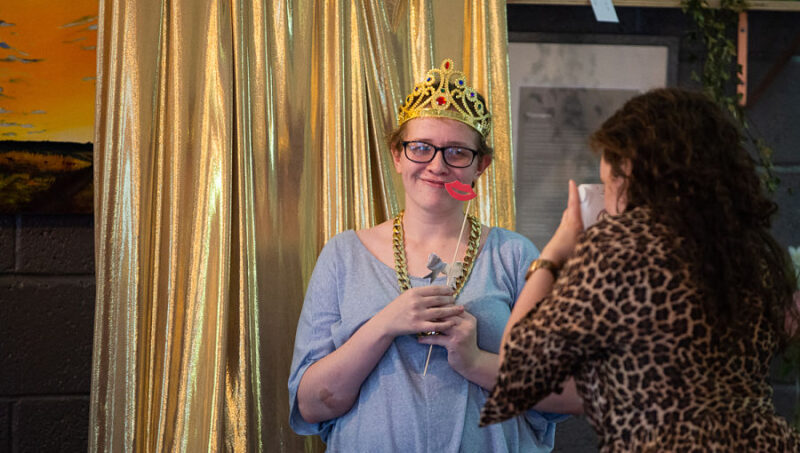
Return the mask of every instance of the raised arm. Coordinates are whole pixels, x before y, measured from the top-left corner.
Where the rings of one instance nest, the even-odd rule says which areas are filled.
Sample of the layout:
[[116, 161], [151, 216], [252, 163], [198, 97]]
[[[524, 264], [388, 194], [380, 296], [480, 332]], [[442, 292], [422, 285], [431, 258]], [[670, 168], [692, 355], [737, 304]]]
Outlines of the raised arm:
[[[561, 268], [573, 251], [583, 228], [581, 217], [578, 191], [574, 181], [570, 180], [569, 185], [568, 204], [562, 216], [561, 224], [554, 235], [540, 254], [539, 258], [550, 261]], [[546, 269], [539, 269], [530, 275], [521, 293], [516, 302], [504, 331], [498, 363], [502, 363], [505, 346], [508, 340], [509, 330], [527, 314], [537, 306], [539, 302], [551, 292], [555, 279], [554, 273]], [[562, 393], [553, 393], [541, 400], [533, 408], [540, 411], [574, 414], [583, 414], [583, 402], [577, 392], [574, 380], [571, 376], [563, 385]]]
[[[561, 222], [556, 232], [540, 254], [539, 259], [547, 260], [562, 268], [564, 264], [573, 253], [579, 237], [583, 229], [578, 191], [575, 182], [570, 179], [569, 184], [568, 204], [563, 214]], [[504, 347], [508, 339], [508, 333], [516, 323], [537, 306], [539, 302], [551, 292], [555, 279], [554, 273], [545, 269], [540, 269], [532, 273], [516, 302], [504, 331], [500, 352], [500, 358], [502, 362]]]

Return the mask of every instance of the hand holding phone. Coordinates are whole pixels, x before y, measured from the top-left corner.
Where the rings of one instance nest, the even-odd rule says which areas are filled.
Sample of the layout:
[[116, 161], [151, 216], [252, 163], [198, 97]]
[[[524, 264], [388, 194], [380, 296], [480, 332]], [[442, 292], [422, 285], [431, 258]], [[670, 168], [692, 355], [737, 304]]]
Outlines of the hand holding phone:
[[585, 230], [598, 221], [601, 215], [604, 211], [604, 188], [603, 184], [582, 184], [578, 186], [582, 219]]

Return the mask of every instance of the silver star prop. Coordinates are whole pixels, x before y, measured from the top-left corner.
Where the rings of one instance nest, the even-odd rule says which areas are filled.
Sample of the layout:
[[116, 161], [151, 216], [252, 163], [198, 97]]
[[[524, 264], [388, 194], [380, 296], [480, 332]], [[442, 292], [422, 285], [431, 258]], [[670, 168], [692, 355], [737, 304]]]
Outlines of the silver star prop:
[[457, 278], [462, 275], [463, 269], [463, 262], [456, 262], [451, 265], [445, 262], [439, 257], [435, 253], [431, 253], [428, 258], [427, 267], [431, 272], [423, 277], [429, 279], [430, 284], [433, 283], [440, 273], [447, 276], [447, 285], [455, 290], [456, 280]]

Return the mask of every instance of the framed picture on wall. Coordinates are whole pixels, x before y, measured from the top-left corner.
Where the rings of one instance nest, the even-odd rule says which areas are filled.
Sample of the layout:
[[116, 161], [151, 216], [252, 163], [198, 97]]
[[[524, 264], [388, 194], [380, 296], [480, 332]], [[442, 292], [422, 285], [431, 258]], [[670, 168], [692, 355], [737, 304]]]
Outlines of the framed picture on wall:
[[51, 0], [45, 9], [40, 3], [27, 0], [3, 0], [0, 10], [0, 214], [33, 213], [50, 214], [73, 213], [91, 213], [93, 205], [93, 131], [94, 117], [98, 2], [94, 0]]
[[630, 97], [653, 88], [675, 85], [677, 80], [678, 37], [627, 35], [578, 35], [511, 32], [509, 36], [509, 56], [512, 114], [512, 136], [515, 152], [517, 230], [528, 237], [539, 247], [543, 247], [557, 227], [566, 204], [569, 178], [579, 183], [599, 183], [599, 160], [588, 148], [588, 136]]

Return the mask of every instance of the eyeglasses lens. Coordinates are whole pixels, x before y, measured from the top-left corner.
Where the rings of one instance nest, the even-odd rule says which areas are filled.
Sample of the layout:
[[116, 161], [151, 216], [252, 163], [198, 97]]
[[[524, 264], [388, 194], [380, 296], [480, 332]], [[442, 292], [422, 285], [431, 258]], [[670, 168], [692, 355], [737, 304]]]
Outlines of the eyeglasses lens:
[[438, 149], [441, 151], [447, 164], [453, 167], [463, 168], [469, 166], [474, 159], [475, 152], [465, 148], [457, 147], [437, 148], [427, 143], [421, 142], [406, 142], [405, 146], [407, 157], [411, 160], [418, 163], [426, 163], [432, 161]]

